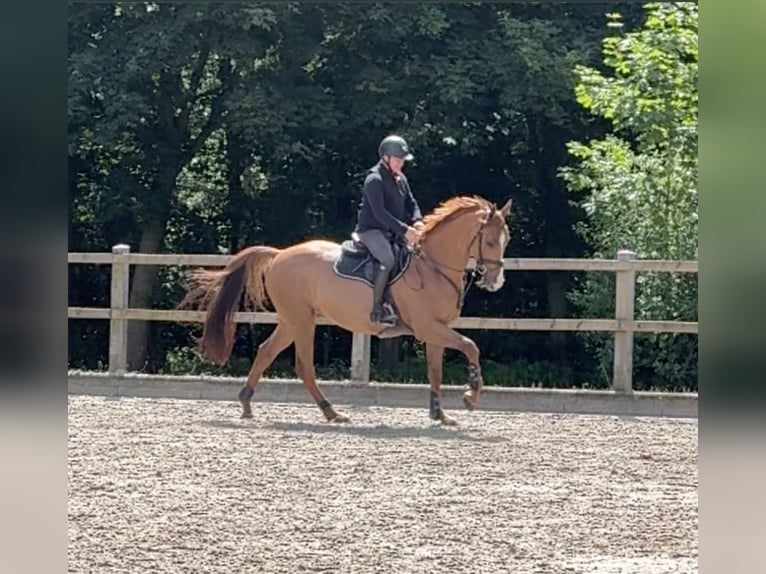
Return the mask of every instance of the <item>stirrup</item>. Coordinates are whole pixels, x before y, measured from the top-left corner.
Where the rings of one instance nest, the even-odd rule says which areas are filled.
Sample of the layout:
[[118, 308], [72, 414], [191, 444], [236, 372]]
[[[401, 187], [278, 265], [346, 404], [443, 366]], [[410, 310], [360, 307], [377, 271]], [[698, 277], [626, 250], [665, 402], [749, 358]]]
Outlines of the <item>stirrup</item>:
[[374, 308], [370, 315], [371, 322], [394, 326], [398, 320], [398, 316], [393, 311], [388, 303], [382, 303], [382, 304]]

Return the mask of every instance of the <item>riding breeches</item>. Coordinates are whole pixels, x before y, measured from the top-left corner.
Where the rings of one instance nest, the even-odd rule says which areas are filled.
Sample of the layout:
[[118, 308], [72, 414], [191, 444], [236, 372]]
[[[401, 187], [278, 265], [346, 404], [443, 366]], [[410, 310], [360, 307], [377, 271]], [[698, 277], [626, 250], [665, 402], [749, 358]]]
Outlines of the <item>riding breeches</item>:
[[370, 229], [359, 234], [360, 241], [365, 245], [372, 255], [381, 265], [385, 267], [387, 272], [391, 271], [395, 264], [395, 258], [391, 244], [383, 231], [376, 229]]

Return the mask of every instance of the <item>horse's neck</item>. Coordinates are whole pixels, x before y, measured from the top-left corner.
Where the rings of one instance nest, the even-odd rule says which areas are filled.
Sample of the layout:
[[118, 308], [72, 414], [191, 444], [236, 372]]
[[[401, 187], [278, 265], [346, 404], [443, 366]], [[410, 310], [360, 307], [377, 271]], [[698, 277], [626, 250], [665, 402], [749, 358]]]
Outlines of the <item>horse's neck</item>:
[[462, 224], [459, 229], [455, 229], [457, 221], [448, 224], [435, 228], [423, 239], [422, 246], [423, 251], [433, 259], [444, 266], [441, 271], [452, 279], [457, 281], [461, 280], [469, 259], [469, 250], [475, 226]]

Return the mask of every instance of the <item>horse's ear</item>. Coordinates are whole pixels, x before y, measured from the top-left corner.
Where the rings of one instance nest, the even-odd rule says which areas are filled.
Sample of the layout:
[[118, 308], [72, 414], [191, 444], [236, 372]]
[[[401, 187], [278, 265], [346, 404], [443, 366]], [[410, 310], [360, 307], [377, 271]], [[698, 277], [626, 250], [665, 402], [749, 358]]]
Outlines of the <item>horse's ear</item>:
[[504, 218], [508, 218], [510, 214], [513, 199], [509, 198], [505, 205], [500, 209], [500, 211]]

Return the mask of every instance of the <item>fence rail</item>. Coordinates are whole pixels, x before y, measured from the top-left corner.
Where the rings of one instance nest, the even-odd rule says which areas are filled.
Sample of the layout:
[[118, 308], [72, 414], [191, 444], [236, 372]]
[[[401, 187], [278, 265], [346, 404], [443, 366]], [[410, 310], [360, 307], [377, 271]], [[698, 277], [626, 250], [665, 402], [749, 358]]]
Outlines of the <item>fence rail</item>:
[[[632, 392], [633, 334], [637, 332], [650, 333], [698, 333], [698, 322], [634, 320], [635, 278], [637, 272], [665, 272], [698, 273], [698, 261], [635, 260], [633, 252], [621, 250], [614, 260], [590, 259], [504, 258], [504, 269], [510, 271], [589, 271], [612, 272], [616, 274], [615, 305], [615, 317], [606, 319], [572, 319], [568, 318], [520, 319], [481, 317], [460, 317], [452, 323], [453, 328], [540, 331], [592, 331], [613, 332], [615, 338], [612, 389], [622, 392]], [[109, 374], [120, 376], [127, 371], [127, 323], [131, 320], [183, 322], [203, 322], [204, 312], [194, 311], [128, 308], [130, 265], [195, 266], [223, 266], [230, 260], [231, 255], [197, 254], [157, 254], [131, 253], [128, 245], [115, 245], [111, 253], [68, 253], [68, 264], [97, 264], [110, 265], [112, 269], [110, 297], [110, 308], [68, 306], [68, 318], [73, 319], [101, 319], [110, 321], [109, 348]], [[354, 332], [352, 340], [351, 365], [351, 379], [358, 382], [369, 382], [370, 364], [370, 336]], [[236, 312], [233, 319], [239, 323], [276, 323], [277, 314], [267, 312]], [[319, 325], [335, 325], [321, 316], [318, 320]]]

